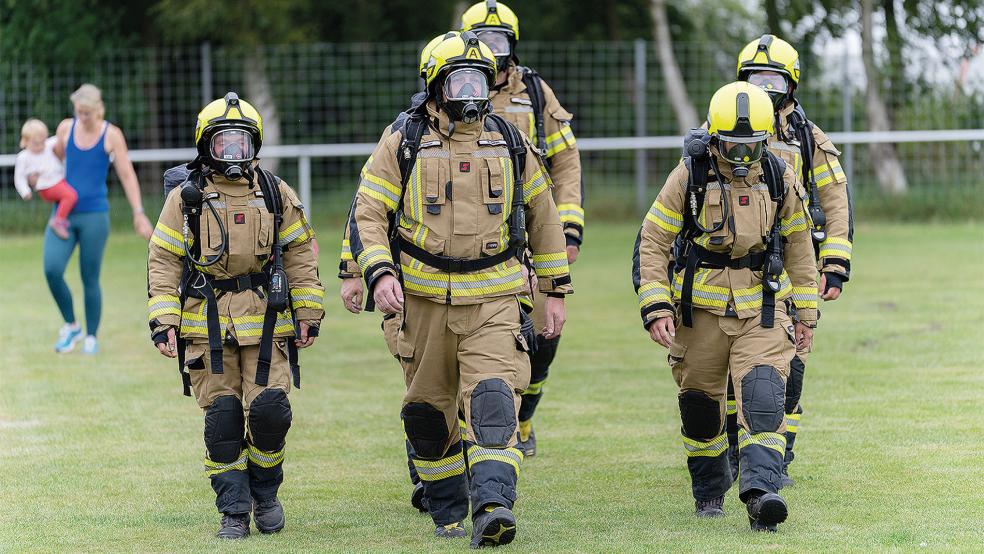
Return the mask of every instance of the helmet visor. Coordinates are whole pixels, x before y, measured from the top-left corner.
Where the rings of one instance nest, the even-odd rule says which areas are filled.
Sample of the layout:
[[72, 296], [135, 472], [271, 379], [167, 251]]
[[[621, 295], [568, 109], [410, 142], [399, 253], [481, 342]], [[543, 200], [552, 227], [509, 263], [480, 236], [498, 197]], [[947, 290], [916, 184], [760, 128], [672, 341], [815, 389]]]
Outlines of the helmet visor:
[[510, 54], [510, 42], [508, 37], [505, 32], [490, 30], [476, 32], [476, 34], [480, 40], [490, 48], [496, 57], [502, 56], [506, 56]]
[[251, 133], [241, 129], [227, 129], [215, 133], [211, 138], [210, 147], [211, 156], [216, 160], [224, 162], [234, 163], [248, 161], [252, 160], [255, 156], [255, 152]]
[[730, 141], [727, 137], [721, 136], [719, 142], [719, 150], [721, 154], [728, 162], [738, 165], [744, 165], [754, 163], [760, 160], [765, 146], [765, 141], [759, 140], [752, 142], [744, 142]]
[[471, 68], [462, 68], [449, 73], [444, 84], [444, 94], [446, 99], [450, 101], [457, 100], [472, 100], [479, 99], [483, 100], [488, 99], [489, 91], [488, 77], [485, 73], [477, 69]]
[[788, 92], [789, 86], [786, 76], [780, 73], [773, 71], [756, 71], [749, 74], [747, 81], [751, 84], [759, 87], [768, 93], [773, 94], [784, 94]]

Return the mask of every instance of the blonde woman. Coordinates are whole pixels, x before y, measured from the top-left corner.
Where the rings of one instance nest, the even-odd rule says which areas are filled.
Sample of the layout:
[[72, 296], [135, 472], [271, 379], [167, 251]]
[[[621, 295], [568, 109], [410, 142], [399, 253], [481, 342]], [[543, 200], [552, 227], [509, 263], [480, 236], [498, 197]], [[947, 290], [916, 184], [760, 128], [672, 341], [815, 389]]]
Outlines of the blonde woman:
[[109, 232], [109, 206], [107, 184], [108, 168], [112, 161], [132, 210], [134, 230], [148, 241], [153, 229], [143, 210], [137, 177], [129, 157], [124, 135], [119, 128], [104, 120], [105, 109], [100, 90], [92, 84], [84, 84], [70, 96], [76, 117], [63, 120], [57, 127], [54, 152], [65, 161], [66, 178], [77, 191], [78, 200], [69, 218], [68, 238], [59, 238], [49, 226], [45, 234], [44, 249], [44, 269], [48, 285], [65, 322], [55, 346], [57, 352], [69, 352], [84, 337], [75, 317], [72, 296], [64, 277], [65, 268], [77, 244], [79, 248], [81, 278], [83, 282], [86, 323], [83, 352], [94, 355], [98, 350], [96, 336], [101, 316], [102, 301], [99, 276], [104, 251]]

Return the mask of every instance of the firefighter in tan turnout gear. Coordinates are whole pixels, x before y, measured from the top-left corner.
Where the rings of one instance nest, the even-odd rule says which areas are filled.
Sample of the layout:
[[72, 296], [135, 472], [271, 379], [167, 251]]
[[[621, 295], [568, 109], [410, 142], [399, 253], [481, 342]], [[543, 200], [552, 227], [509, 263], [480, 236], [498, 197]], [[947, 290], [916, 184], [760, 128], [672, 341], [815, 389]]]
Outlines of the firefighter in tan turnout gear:
[[[408, 387], [401, 415], [438, 537], [466, 536], [462, 523], [470, 511], [473, 519], [472, 546], [507, 544], [516, 536], [516, 521], [512, 511], [523, 454], [515, 448], [520, 395], [530, 383], [529, 346], [533, 336], [522, 333], [519, 297], [528, 288], [522, 269], [528, 245], [541, 292], [547, 292], [545, 336], [558, 336], [565, 320], [563, 296], [572, 292], [562, 228], [550, 191], [550, 178], [528, 140], [510, 124], [488, 112], [488, 90], [495, 74], [495, 56], [472, 32], [441, 41], [432, 51], [426, 74], [428, 100], [412, 113], [401, 132], [383, 138], [366, 164], [354, 204], [355, 223], [350, 230], [350, 247], [376, 303], [384, 313], [403, 313], [403, 324], [397, 339], [397, 351], [406, 372]], [[458, 427], [459, 412], [465, 420], [465, 429]]]
[[216, 496], [216, 506], [223, 515], [218, 537], [232, 539], [248, 536], [251, 512], [258, 530], [266, 534], [282, 530], [286, 518], [276, 494], [282, 482], [285, 439], [293, 417], [287, 393], [300, 384], [296, 350], [313, 344], [323, 313], [323, 291], [312, 246], [314, 234], [305, 217], [302, 205], [290, 187], [257, 165], [256, 157], [262, 142], [262, 119], [254, 107], [231, 93], [207, 105], [199, 115], [195, 135], [199, 155], [182, 185], [169, 192], [151, 240], [148, 265], [149, 313], [153, 341], [163, 355], [178, 358], [187, 396], [192, 390], [204, 415], [205, 467]]
[[[490, 92], [491, 110], [512, 123], [529, 137], [544, 157], [553, 185], [552, 192], [564, 229], [568, 262], [572, 264], [577, 259], [583, 238], [584, 226], [583, 192], [580, 156], [571, 127], [573, 115], [562, 106], [550, 86], [531, 68], [520, 66], [516, 51], [520, 33], [519, 19], [507, 5], [493, 0], [473, 4], [462, 16], [462, 29], [474, 31], [480, 39], [489, 46], [496, 58], [497, 78]], [[547, 338], [540, 332], [537, 336], [537, 347], [531, 357], [532, 376], [530, 385], [523, 394], [519, 417], [520, 450], [528, 457], [536, 454], [536, 440], [532, 420], [559, 345], [560, 337]], [[545, 325], [544, 294], [534, 291], [535, 308], [533, 314], [536, 329], [542, 331]]]
[[739, 495], [746, 505], [752, 529], [774, 531], [787, 515], [787, 503], [778, 495], [785, 442], [784, 399], [790, 364], [797, 350], [808, 351], [817, 317], [817, 283], [809, 226], [802, 200], [805, 194], [792, 169], [774, 155], [766, 153], [766, 143], [774, 131], [772, 106], [767, 94], [754, 85], [740, 82], [721, 87], [710, 100], [707, 131], [693, 130], [686, 140], [684, 161], [673, 170], [644, 220], [635, 249], [633, 275], [643, 321], [653, 340], [669, 348], [669, 363], [678, 386], [683, 438], [699, 517], [723, 517], [724, 495], [733, 483], [728, 463], [725, 419], [729, 369], [738, 408], [740, 473]]
[[[853, 245], [853, 219], [849, 187], [838, 158], [840, 153], [824, 132], [810, 120], [794, 94], [801, 78], [798, 53], [788, 42], [768, 34], [747, 44], [738, 56], [737, 78], [760, 87], [767, 92], [773, 101], [778, 125], [775, 134], [769, 141], [769, 149], [785, 161], [801, 179], [807, 193], [808, 210], [812, 220], [811, 233], [821, 275], [820, 294], [825, 301], [836, 301], [849, 278]], [[793, 448], [803, 411], [800, 404], [807, 352], [800, 352], [792, 361], [785, 406], [787, 424], [786, 431], [786, 448], [783, 471], [783, 486], [793, 485], [787, 468], [794, 458]], [[733, 447], [737, 447], [736, 433], [728, 433]], [[729, 417], [729, 428], [735, 428], [733, 417]]]

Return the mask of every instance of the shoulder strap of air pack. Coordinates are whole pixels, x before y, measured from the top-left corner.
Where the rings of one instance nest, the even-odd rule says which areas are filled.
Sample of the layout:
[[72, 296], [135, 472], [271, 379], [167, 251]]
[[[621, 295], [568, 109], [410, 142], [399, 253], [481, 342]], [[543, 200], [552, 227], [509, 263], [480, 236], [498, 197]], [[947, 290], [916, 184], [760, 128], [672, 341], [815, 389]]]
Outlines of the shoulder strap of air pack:
[[813, 133], [813, 123], [808, 119], [802, 106], [796, 101], [795, 107], [788, 117], [795, 137], [798, 142], [803, 163], [802, 172], [802, 181], [808, 195], [808, 208], [812, 226], [811, 233], [816, 251], [819, 252], [819, 243], [826, 239], [826, 217], [819, 198], [813, 167], [813, 155], [815, 151], [815, 141]]
[[541, 78], [535, 70], [524, 66], [520, 66], [516, 69], [522, 73], [522, 81], [525, 85], [532, 104], [536, 137], [536, 145], [541, 155], [546, 161], [546, 156], [547, 148], [544, 118], [545, 102], [545, 97], [543, 91]]

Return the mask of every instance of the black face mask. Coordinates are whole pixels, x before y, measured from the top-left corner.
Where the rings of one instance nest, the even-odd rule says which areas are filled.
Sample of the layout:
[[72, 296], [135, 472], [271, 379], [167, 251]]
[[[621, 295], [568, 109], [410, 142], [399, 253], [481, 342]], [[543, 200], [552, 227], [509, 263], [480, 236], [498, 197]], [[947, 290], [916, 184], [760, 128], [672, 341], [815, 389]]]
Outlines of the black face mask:
[[461, 100], [445, 101], [442, 107], [452, 120], [467, 124], [476, 122], [489, 111], [489, 100], [483, 100], [473, 99], [471, 100]]

